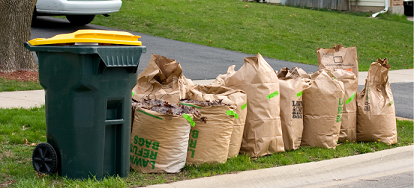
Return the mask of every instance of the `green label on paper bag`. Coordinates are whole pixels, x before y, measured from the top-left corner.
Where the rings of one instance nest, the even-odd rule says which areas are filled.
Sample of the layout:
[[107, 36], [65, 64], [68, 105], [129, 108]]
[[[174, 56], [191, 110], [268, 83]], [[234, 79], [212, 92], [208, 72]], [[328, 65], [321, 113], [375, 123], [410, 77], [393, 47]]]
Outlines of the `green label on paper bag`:
[[233, 115], [237, 120], [238, 118], [238, 114], [231, 110], [227, 110], [226, 113], [228, 115]]
[[267, 98], [268, 100], [280, 94], [279, 93], [277, 90], [276, 92], [275, 92], [271, 94], [267, 95]]
[[192, 116], [186, 115], [188, 114], [183, 114], [183, 116], [186, 120], [190, 122], [191, 126], [193, 126], [194, 128], [195, 124], [195, 123], [191, 117]]
[[134, 90], [132, 93], [132, 96], [136, 95], [135, 94]]
[[241, 110], [243, 110], [247, 107], [247, 103], [245, 103], [245, 104], [241, 106]]
[[391, 101], [389, 102], [390, 106], [393, 105], [393, 101]]
[[140, 112], [155, 118], [162, 120], [162, 118], [154, 115], [141, 110], [137, 110]]
[[201, 109], [201, 107], [189, 104], [183, 103], [179, 103], [179, 104], [187, 106], [194, 107], [200, 109]]
[[297, 93], [297, 97], [298, 97], [302, 96], [303, 92], [304, 91], [301, 91]]
[[346, 100], [346, 104], [348, 104], [352, 101], [355, 96], [355, 92], [353, 93], [352, 93], [351, 97]]
[[135, 135], [133, 140], [130, 145], [130, 160], [131, 164], [145, 168], [148, 167], [154, 170], [157, 157], [159, 146], [159, 142], [149, 140], [142, 137], [137, 137], [139, 136]]
[[191, 129], [190, 132], [190, 136], [188, 144], [188, 150], [187, 148], [188, 153], [191, 153], [190, 157], [193, 158], [194, 158], [195, 150], [196, 150], [197, 140], [199, 133], [199, 132], [200, 131]]

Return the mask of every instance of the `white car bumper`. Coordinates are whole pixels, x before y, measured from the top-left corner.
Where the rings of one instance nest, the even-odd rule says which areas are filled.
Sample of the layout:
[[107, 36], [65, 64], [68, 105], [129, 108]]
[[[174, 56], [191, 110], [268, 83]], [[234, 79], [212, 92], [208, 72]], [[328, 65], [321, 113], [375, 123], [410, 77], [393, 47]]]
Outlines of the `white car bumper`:
[[69, 15], [87, 15], [106, 14], [111, 13], [118, 12], [122, 4], [122, 0], [108, 0], [104, 1], [100, 0], [85, 1], [79, 0], [38, 0], [36, 7], [37, 12], [41, 14]]

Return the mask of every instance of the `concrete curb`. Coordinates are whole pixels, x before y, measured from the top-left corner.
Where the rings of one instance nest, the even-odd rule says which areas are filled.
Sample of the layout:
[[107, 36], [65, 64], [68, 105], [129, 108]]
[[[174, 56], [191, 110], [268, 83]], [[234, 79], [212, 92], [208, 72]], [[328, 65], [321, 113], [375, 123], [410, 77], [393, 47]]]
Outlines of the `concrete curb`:
[[[405, 69], [401, 70], [397, 70], [389, 71], [388, 75], [389, 77], [389, 83], [401, 83], [414, 82], [414, 76], [413, 78], [414, 73], [414, 69]], [[365, 85], [365, 79], [367, 78], [368, 74], [368, 72], [359, 72], [358, 77], [358, 85]]]
[[175, 182], [168, 184], [163, 184], [148, 186], [152, 188], [202, 188], [206, 187], [223, 188], [280, 187], [331, 187], [342, 184], [349, 183], [365, 179], [373, 179], [390, 175], [413, 171], [413, 145], [409, 146], [401, 147], [376, 152], [353, 156], [322, 161], [264, 169], [240, 172], [236, 174], [229, 174]]

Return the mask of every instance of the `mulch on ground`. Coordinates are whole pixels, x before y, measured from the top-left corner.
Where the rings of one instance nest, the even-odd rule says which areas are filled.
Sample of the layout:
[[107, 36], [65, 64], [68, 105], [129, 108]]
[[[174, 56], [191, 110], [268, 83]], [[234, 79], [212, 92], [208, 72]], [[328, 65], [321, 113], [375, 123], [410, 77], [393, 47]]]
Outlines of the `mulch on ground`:
[[6, 72], [0, 72], [0, 77], [3, 78], [11, 80], [20, 81], [34, 81], [38, 82], [39, 75], [37, 71], [16, 71], [12, 72], [4, 73]]

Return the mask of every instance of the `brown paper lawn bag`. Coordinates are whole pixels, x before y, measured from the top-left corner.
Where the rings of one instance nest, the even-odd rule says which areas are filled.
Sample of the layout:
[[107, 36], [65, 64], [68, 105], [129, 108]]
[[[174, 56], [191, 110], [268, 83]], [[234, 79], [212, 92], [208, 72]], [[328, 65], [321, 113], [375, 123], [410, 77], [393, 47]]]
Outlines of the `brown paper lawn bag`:
[[[186, 159], [191, 124], [194, 124], [193, 119], [193, 114], [189, 114], [175, 115], [156, 112], [145, 108], [137, 107], [134, 113], [135, 115], [131, 136], [130, 162], [132, 168], [143, 173], [177, 173], [184, 167]], [[160, 109], [161, 112], [164, 109]]]
[[[190, 100], [184, 100], [182, 104], [194, 105], [198, 107], [202, 117], [202, 120], [196, 122], [196, 126], [192, 127], [190, 137], [187, 159], [187, 163], [217, 163], [215, 162], [222, 163], [226, 161], [230, 151], [236, 155], [238, 154], [241, 142], [241, 135], [232, 135], [233, 130], [239, 131], [235, 133], [242, 134], [239, 127], [243, 128], [243, 124], [246, 114], [241, 108], [246, 101], [246, 97], [245, 92], [216, 85], [198, 85], [190, 90], [189, 94]], [[232, 136], [234, 141], [233, 146], [230, 150], [230, 144]], [[240, 125], [234, 126], [233, 124], [237, 123]]]
[[[233, 94], [228, 97], [235, 103], [236, 107], [235, 106], [235, 111], [239, 116], [239, 118], [235, 118], [233, 124], [233, 130], [230, 142], [228, 157], [230, 158], [233, 157], [238, 156], [242, 142], [245, 123], [247, 112], [247, 96], [243, 91], [239, 90], [243, 93]], [[235, 65], [233, 65], [228, 68], [227, 74], [220, 75], [209, 85], [215, 85], [224, 86], [226, 79], [231, 76], [236, 72], [234, 71]]]
[[335, 148], [338, 140], [341, 126], [342, 113], [344, 100], [344, 94], [343, 83], [335, 79], [330, 71], [323, 70], [317, 72], [312, 75], [312, 79], [310, 87], [303, 92], [303, 101], [304, 119], [303, 126], [304, 126], [301, 145], [303, 146]]
[[335, 70], [336, 69], [350, 70], [351, 71], [355, 74], [357, 79], [358, 79], [358, 60], [356, 47], [352, 47], [346, 48], [340, 45], [337, 45], [329, 49], [321, 48], [317, 48], [317, 56], [319, 67], [319, 72], [323, 69]]
[[390, 68], [387, 59], [378, 59], [377, 62], [373, 62], [370, 67], [368, 72], [368, 76], [365, 83], [365, 86], [358, 96], [357, 102], [358, 106], [357, 125], [357, 141], [379, 141], [388, 144], [397, 144], [396, 118], [395, 113], [395, 107], [393, 97], [388, 79], [388, 72]]
[[240, 151], [254, 158], [271, 154], [278, 152], [284, 152], [284, 148], [280, 116], [280, 107], [279, 82], [276, 74], [273, 69], [264, 59], [259, 53], [256, 57], [248, 57], [244, 59], [244, 65], [236, 72], [225, 80], [225, 86], [235, 89], [240, 89], [246, 92], [247, 96], [247, 115], [242, 144]]
[[281, 121], [283, 137], [284, 145], [285, 150], [294, 150], [299, 148], [301, 143], [303, 128], [303, 112], [302, 97], [304, 89], [310, 86], [302, 80], [301, 75], [298, 68], [294, 66], [291, 71], [287, 67], [282, 69], [278, 75], [279, 79], [280, 91], [280, 101]]
[[229, 146], [228, 158], [238, 156], [241, 146], [242, 143], [245, 124], [246, 117], [247, 113], [247, 96], [244, 91], [238, 90], [239, 92], [229, 95], [229, 99], [233, 101], [235, 106], [235, 110], [233, 111], [238, 115], [237, 119], [235, 116], [233, 123], [233, 129], [230, 141]]
[[233, 116], [227, 114], [227, 111], [234, 111], [234, 107], [230, 105], [217, 104], [219, 102], [213, 101], [215, 104], [211, 104], [207, 101], [207, 105], [201, 105], [192, 100], [181, 101], [188, 105], [193, 105], [199, 107], [202, 114], [201, 120], [195, 120], [195, 126], [191, 128], [190, 137], [188, 145], [187, 158], [186, 163], [190, 164], [213, 163], [223, 163], [227, 161], [228, 152], [230, 140], [233, 128]]
[[339, 142], [351, 142], [356, 141], [356, 131], [357, 105], [358, 83], [357, 79], [354, 73], [350, 71], [346, 71], [341, 69], [338, 69], [333, 72], [333, 75], [338, 79], [336, 80], [343, 82], [344, 86], [345, 94], [345, 101], [343, 109], [342, 120], [341, 128], [339, 136]]
[[144, 98], [158, 99], [162, 99], [171, 103], [178, 103], [180, 99], [186, 98], [185, 94], [191, 86], [192, 84], [191, 80], [185, 78], [185, 77], [182, 73], [182, 69], [179, 63], [176, 62], [176, 60], [170, 59], [160, 55], [152, 54], [151, 58], [148, 65], [138, 76], [137, 82], [136, 86], [131, 90], [136, 93], [132, 98], [138, 102]]

